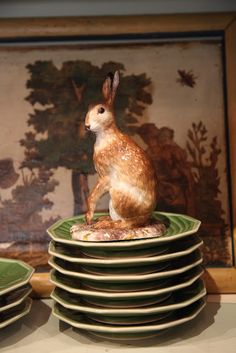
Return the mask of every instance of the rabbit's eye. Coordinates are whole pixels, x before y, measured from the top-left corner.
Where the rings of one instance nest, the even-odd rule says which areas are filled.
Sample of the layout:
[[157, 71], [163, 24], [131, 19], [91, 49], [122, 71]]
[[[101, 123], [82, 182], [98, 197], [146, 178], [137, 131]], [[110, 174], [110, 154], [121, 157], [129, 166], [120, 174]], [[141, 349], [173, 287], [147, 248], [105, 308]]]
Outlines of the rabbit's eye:
[[100, 114], [103, 114], [105, 111], [106, 110], [102, 107], [101, 106], [98, 110], [99, 115]]

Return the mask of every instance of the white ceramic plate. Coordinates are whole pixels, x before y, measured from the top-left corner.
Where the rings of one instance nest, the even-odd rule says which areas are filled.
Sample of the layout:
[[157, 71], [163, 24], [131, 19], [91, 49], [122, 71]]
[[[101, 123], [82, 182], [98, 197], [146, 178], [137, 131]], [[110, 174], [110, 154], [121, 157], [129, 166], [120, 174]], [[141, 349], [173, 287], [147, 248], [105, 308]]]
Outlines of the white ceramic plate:
[[192, 235], [192, 241], [189, 247], [183, 250], [175, 252], [159, 255], [158, 256], [144, 257], [138, 259], [136, 258], [129, 258], [107, 259], [99, 259], [79, 257], [72, 256], [66, 255], [56, 250], [54, 244], [50, 241], [49, 248], [49, 254], [56, 257], [70, 262], [87, 265], [96, 265], [100, 267], [107, 266], [120, 266], [136, 264], [138, 263], [139, 266], [155, 263], [167, 260], [170, 260], [187, 255], [191, 253], [200, 247], [204, 243], [198, 236]]

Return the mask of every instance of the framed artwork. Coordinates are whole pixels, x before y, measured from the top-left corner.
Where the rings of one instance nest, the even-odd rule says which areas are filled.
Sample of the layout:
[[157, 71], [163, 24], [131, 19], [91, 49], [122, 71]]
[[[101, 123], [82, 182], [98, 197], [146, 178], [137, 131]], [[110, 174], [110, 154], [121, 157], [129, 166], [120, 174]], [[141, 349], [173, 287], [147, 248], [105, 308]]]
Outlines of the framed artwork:
[[[84, 119], [89, 104], [100, 99], [102, 82], [107, 73], [120, 70], [121, 82], [115, 108], [118, 126], [140, 144], [152, 158], [158, 174], [158, 210], [188, 214], [202, 221], [200, 235], [204, 241], [205, 277], [209, 293], [225, 293], [236, 292], [235, 248], [234, 244], [235, 234], [236, 141], [234, 132], [236, 128], [236, 14], [219, 14], [82, 18], [27, 19], [0, 20], [0, 66], [1, 88], [0, 92], [1, 120], [0, 139], [0, 256], [19, 258], [29, 263], [37, 269], [31, 281], [37, 295], [48, 295], [51, 289], [48, 275], [49, 267], [47, 250], [49, 239], [45, 231], [55, 220], [86, 212], [86, 199], [97, 178], [92, 161], [94, 137], [84, 130]], [[107, 210], [108, 200], [105, 196], [98, 205], [98, 210]]]

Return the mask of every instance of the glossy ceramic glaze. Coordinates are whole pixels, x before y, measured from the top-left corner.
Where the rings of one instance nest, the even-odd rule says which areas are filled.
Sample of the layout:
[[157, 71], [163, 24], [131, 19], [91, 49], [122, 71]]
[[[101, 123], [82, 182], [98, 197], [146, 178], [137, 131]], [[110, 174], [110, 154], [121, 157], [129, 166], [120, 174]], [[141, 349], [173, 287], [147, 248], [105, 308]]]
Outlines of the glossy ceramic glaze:
[[[161, 262], [167, 260], [171, 260], [187, 255], [191, 253], [200, 247], [203, 243], [198, 236], [192, 235], [191, 237], [183, 242], [180, 240], [171, 244], [171, 248], [161, 247], [157, 247], [158, 255], [150, 255], [149, 251], [147, 256], [143, 256], [137, 259], [137, 256], [132, 257], [127, 256], [118, 258], [112, 256], [112, 252], [106, 251], [100, 252], [101, 257], [97, 259], [97, 256], [93, 257], [84, 257], [82, 252], [80, 250], [73, 252], [74, 246], [68, 246], [63, 244], [51, 242], [49, 245], [49, 254], [56, 257], [69, 262], [100, 267], [106, 267], [113, 268], [118, 267], [120, 268], [125, 267], [129, 267], [133, 265], [137, 266], [144, 266], [150, 264]], [[133, 252], [136, 256], [137, 250]], [[123, 253], [123, 251], [119, 253]], [[104, 255], [102, 258], [102, 254]]]
[[34, 271], [34, 269], [30, 266], [22, 261], [3, 258], [0, 258], [0, 295], [2, 295], [8, 292], [18, 288], [22, 286], [28, 282]]
[[154, 167], [149, 157], [144, 150], [135, 143], [131, 138], [120, 131], [116, 125], [113, 105], [119, 83], [119, 74], [117, 70], [113, 77], [110, 76], [105, 79], [102, 90], [103, 96], [103, 102], [94, 106], [90, 106], [86, 116], [85, 122], [86, 128], [96, 134], [96, 141], [94, 147], [94, 153], [93, 157], [95, 168], [98, 174], [98, 180], [90, 195], [87, 200], [88, 208], [86, 215], [86, 220], [88, 224], [92, 223], [93, 216], [96, 204], [100, 198], [104, 193], [109, 192], [110, 198], [109, 208], [110, 218], [105, 220], [98, 221], [94, 226], [96, 228], [131, 228], [137, 226], [141, 226], [148, 222], [152, 212], [155, 209], [157, 196], [157, 182]]
[[[79, 249], [86, 249], [87, 252], [89, 248], [96, 250], [95, 249], [114, 251], [122, 250], [126, 252], [129, 250], [150, 248], [152, 245], [157, 246], [170, 243], [176, 240], [187, 237], [198, 231], [201, 222], [191, 217], [184, 215], [170, 213], [154, 212], [153, 217], [160, 221], [165, 223], [167, 230], [163, 236], [155, 238], [145, 239], [140, 239], [124, 241], [100, 242], [79, 241], [71, 239], [70, 230], [71, 226], [79, 222], [83, 223], [85, 219], [83, 215], [61, 220], [49, 227], [47, 231], [49, 235], [55, 242], [75, 246]], [[98, 217], [105, 214], [97, 213], [94, 217]]]
[[0, 315], [0, 329], [5, 327], [18, 320], [22, 317], [28, 314], [31, 308], [32, 304], [32, 300], [29, 298], [26, 299], [26, 300], [13, 308], [10, 309]]
[[203, 280], [198, 280], [189, 287], [176, 292], [172, 300], [167, 299], [166, 301], [146, 307], [130, 308], [106, 308], [93, 305], [85, 305], [82, 299], [79, 303], [71, 303], [69, 295], [67, 293], [67, 299], [61, 297], [54, 291], [51, 296], [54, 300], [65, 308], [73, 311], [77, 311], [83, 313], [95, 314], [99, 315], [118, 316], [135, 316], [148, 315], [155, 314], [163, 312], [167, 312], [183, 308], [189, 305], [202, 298], [206, 295], [206, 290], [202, 281]]
[[[196, 250], [195, 252], [180, 259], [176, 260], [170, 269], [168, 268], [162, 271], [158, 271], [153, 273], [143, 274], [125, 274], [119, 275], [120, 274], [107, 275], [104, 271], [103, 275], [99, 275], [87, 273], [80, 271], [74, 271], [68, 270], [65, 262], [59, 264], [54, 258], [51, 258], [48, 263], [55, 269], [62, 274], [80, 279], [90, 280], [96, 282], [96, 281], [106, 283], [110, 282], [115, 283], [115, 282], [122, 283], [138, 282], [138, 283], [155, 280], [155, 279], [171, 277], [185, 272], [194, 267], [202, 263], [203, 260], [200, 251]], [[137, 273], [139, 268], [137, 267]]]
[[133, 340], [137, 340], [144, 339], [158, 335], [161, 331], [182, 324], [191, 320], [195, 318], [201, 311], [204, 308], [205, 304], [204, 300], [199, 300], [194, 303], [189, 305], [183, 310], [179, 311], [174, 319], [171, 317], [163, 319], [163, 321], [157, 323], [151, 324], [139, 325], [125, 326], [109, 325], [101, 324], [97, 322], [89, 322], [84, 315], [66, 310], [61, 306], [56, 303], [53, 309], [53, 314], [61, 320], [68, 323], [74, 327], [82, 329], [93, 332], [97, 334], [101, 337], [110, 339]]

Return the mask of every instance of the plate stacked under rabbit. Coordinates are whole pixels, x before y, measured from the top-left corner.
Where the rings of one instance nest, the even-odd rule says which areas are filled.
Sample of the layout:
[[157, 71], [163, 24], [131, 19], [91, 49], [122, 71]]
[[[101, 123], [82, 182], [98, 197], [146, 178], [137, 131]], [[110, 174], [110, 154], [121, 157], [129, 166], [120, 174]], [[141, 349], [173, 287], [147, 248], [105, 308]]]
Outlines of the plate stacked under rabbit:
[[154, 212], [154, 217], [165, 223], [166, 233], [161, 237], [120, 241], [96, 242], [72, 240], [70, 233], [70, 227], [76, 223], [85, 221], [82, 215], [57, 222], [49, 228], [48, 232], [52, 239], [49, 248], [49, 252], [52, 256], [49, 262], [52, 267], [51, 280], [56, 286], [52, 296], [55, 302], [53, 312], [60, 319], [76, 327], [108, 339], [131, 340], [151, 337], [157, 335], [167, 329], [193, 319], [203, 309], [206, 290], [203, 282], [200, 278], [203, 272], [201, 265], [202, 257], [199, 247], [203, 244], [196, 234], [201, 223], [189, 216], [167, 213]]

